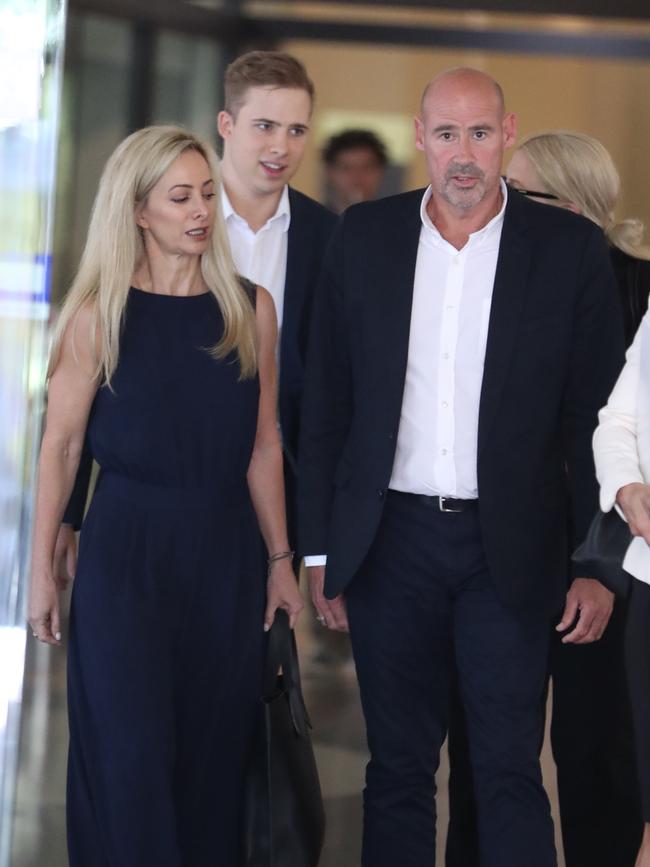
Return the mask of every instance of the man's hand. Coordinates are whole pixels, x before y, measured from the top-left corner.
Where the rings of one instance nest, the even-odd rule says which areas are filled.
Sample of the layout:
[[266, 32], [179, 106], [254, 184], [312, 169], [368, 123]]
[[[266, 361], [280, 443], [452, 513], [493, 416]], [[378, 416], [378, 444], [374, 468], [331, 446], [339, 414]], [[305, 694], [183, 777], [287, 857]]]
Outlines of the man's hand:
[[617, 494], [616, 501], [623, 512], [628, 523], [632, 535], [642, 537], [649, 546], [650, 544], [650, 485], [638, 483], [631, 483], [620, 488]]
[[307, 568], [311, 597], [319, 618], [328, 628], [344, 632], [349, 632], [346, 608], [344, 597], [340, 595], [331, 600], [325, 599], [323, 591], [326, 566], [313, 566]]
[[573, 630], [562, 638], [562, 644], [586, 644], [599, 640], [602, 636], [609, 621], [614, 605], [614, 595], [597, 580], [588, 578], [575, 578], [567, 594], [566, 603], [562, 619], [556, 627], [557, 632], [561, 632], [569, 628], [574, 622], [579, 612], [578, 620]]
[[54, 582], [58, 590], [65, 590], [76, 573], [77, 563], [77, 546], [75, 532], [72, 526], [68, 524], [61, 524], [56, 540], [52, 567]]

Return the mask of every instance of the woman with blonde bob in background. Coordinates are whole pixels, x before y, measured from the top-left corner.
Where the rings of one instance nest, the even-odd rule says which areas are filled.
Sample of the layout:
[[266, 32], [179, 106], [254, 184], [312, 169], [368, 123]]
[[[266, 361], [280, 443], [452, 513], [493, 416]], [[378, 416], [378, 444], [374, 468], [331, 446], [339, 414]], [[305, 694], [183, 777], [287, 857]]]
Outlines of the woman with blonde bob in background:
[[[650, 607], [642, 614], [639, 599], [648, 588], [635, 583], [630, 600], [618, 600], [601, 641], [585, 647], [564, 647], [559, 640], [553, 644], [550, 667], [554, 686], [553, 717], [551, 731], [554, 756], [557, 764], [560, 811], [567, 867], [631, 866], [650, 867], [650, 643]], [[523, 194], [544, 203], [564, 207], [590, 219], [602, 228], [610, 244], [611, 259], [618, 285], [626, 342], [629, 347], [647, 310], [650, 287], [650, 249], [643, 244], [644, 226], [638, 219], [617, 219], [615, 214], [620, 188], [619, 176], [610, 154], [598, 140], [577, 132], [559, 131], [534, 134], [517, 147], [507, 168], [507, 181]], [[638, 337], [624, 372], [602, 416], [596, 436], [596, 462], [603, 510], [611, 509], [618, 490], [627, 481], [642, 481], [631, 430], [635, 389], [629, 382], [638, 376]], [[644, 402], [650, 395], [650, 377], [644, 380]], [[620, 504], [628, 516], [629, 509], [625, 495]], [[621, 467], [634, 474], [628, 479], [621, 475]], [[620, 404], [633, 401], [620, 416]], [[641, 853], [636, 855], [646, 822]], [[650, 328], [647, 317], [639, 333]]]
[[[285, 526], [281, 448], [276, 424], [275, 313], [271, 295], [236, 276], [219, 207], [218, 160], [209, 145], [181, 128], [160, 126], [140, 130], [121, 143], [108, 161], [99, 186], [80, 269], [61, 311], [50, 362], [47, 418], [40, 458], [29, 618], [35, 636], [52, 646], [61, 644], [61, 618], [52, 564], [56, 537], [87, 433], [101, 475], [83, 528], [71, 609], [68, 663], [70, 741], [67, 804], [70, 867], [204, 867], [239, 863], [242, 777], [261, 684], [263, 636], [279, 606], [288, 611], [293, 626], [302, 604], [291, 566]], [[260, 528], [270, 555], [267, 584], [258, 541]]]
[[650, 291], [650, 247], [644, 244], [644, 225], [640, 220], [633, 218], [617, 219], [615, 214], [620, 192], [619, 174], [607, 149], [595, 138], [578, 132], [566, 131], [552, 131], [532, 135], [517, 146], [509, 163], [507, 173], [507, 182], [524, 195], [542, 202], [567, 208], [588, 218], [602, 228], [610, 244], [612, 263], [618, 282], [625, 329], [626, 343], [630, 344], [648, 306], [648, 295]]

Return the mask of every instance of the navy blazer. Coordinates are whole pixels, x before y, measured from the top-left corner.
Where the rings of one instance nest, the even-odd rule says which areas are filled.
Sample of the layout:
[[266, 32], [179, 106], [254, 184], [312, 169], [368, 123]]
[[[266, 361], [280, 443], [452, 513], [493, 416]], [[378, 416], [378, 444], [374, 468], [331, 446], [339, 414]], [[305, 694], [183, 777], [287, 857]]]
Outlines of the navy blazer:
[[[283, 320], [280, 349], [279, 382], [279, 413], [287, 472], [287, 487], [295, 485], [301, 401], [312, 303], [326, 248], [337, 222], [337, 216], [312, 199], [289, 187], [289, 197], [291, 218], [288, 232], [287, 263], [285, 282]], [[63, 520], [78, 529], [82, 522], [92, 466], [92, 457], [89, 445], [86, 440], [72, 494]]]
[[301, 406], [310, 324], [314, 297], [327, 246], [337, 223], [337, 216], [315, 201], [290, 187], [289, 196], [291, 218], [288, 234], [287, 263], [285, 282], [283, 319], [280, 348], [279, 377], [279, 414], [286, 463], [295, 471], [297, 467], [297, 457]]
[[[604, 234], [596, 225], [563, 209], [535, 203], [511, 191], [506, 208], [493, 293], [479, 413], [478, 446], [479, 515], [487, 561], [502, 600], [511, 607], [547, 615], [561, 604], [567, 586], [567, 472], [576, 536], [583, 536], [598, 504], [591, 443], [599, 409], [605, 402], [623, 363], [623, 336], [616, 287]], [[354, 576], [377, 534], [393, 465], [407, 362], [413, 286], [421, 221], [421, 190], [348, 209], [335, 234], [325, 264], [315, 306], [303, 405], [298, 504], [300, 553], [327, 554], [326, 594], [333, 598]]]

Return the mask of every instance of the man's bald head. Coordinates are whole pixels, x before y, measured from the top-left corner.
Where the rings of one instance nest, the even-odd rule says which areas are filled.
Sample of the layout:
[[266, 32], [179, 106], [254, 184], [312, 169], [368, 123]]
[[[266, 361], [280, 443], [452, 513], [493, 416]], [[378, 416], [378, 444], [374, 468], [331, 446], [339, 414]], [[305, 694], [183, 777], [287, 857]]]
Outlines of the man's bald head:
[[505, 114], [505, 100], [503, 90], [497, 81], [491, 76], [478, 70], [468, 67], [457, 67], [445, 70], [429, 81], [423, 93], [421, 101], [421, 112], [424, 111], [425, 103], [432, 97], [436, 97], [439, 93], [457, 90], [462, 92], [468, 89], [474, 89], [479, 91], [491, 90], [496, 98], [501, 117]]
[[456, 214], [489, 214], [499, 203], [501, 165], [504, 149], [513, 143], [516, 133], [516, 118], [505, 112], [503, 93], [497, 82], [491, 76], [469, 67], [445, 70], [428, 83], [422, 98], [421, 116], [415, 119], [417, 147], [424, 152], [432, 190], [431, 208], [450, 208]]

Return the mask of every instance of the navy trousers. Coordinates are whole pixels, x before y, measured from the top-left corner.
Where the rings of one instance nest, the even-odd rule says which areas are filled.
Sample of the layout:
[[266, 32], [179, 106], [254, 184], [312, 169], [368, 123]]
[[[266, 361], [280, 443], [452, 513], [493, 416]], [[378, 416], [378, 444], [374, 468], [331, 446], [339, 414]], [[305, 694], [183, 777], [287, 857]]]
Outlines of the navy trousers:
[[593, 644], [578, 646], [562, 645], [558, 633], [551, 640], [550, 672], [553, 685], [553, 703], [551, 727], [551, 743], [557, 770], [559, 805], [566, 867], [634, 867], [643, 829], [637, 773], [631, 705], [627, 691], [624, 658], [624, 634], [628, 603], [618, 599], [603, 638]]
[[632, 579], [628, 618], [625, 633], [625, 656], [634, 727], [638, 777], [642, 815], [644, 823], [650, 823], [650, 585], [637, 579]]
[[[561, 634], [551, 629], [549, 671], [553, 684], [551, 743], [556, 765], [561, 826], [566, 867], [633, 867], [643, 832], [631, 707], [627, 689], [623, 652], [623, 636], [628, 607], [628, 600], [617, 600], [611, 619], [603, 636], [598, 642], [582, 646], [561, 644]], [[465, 717], [455, 683], [452, 689], [449, 740], [450, 771], [449, 784], [450, 817], [446, 853], [446, 867], [478, 867], [478, 834], [471, 768], [469, 764]]]
[[240, 863], [242, 796], [244, 774], [262, 687], [264, 584], [254, 514], [246, 492], [239, 501], [235, 493], [217, 509], [192, 495], [105, 474], [100, 480], [82, 531], [79, 562], [73, 593], [68, 661], [68, 691], [70, 738], [67, 806], [69, 867], [235, 867]]
[[467, 716], [471, 763], [476, 789], [481, 867], [556, 867], [556, 857], [549, 803], [542, 784], [538, 753], [542, 722], [541, 703], [547, 660], [549, 627], [546, 620], [516, 616], [499, 601], [484, 557], [477, 508], [458, 513], [440, 513], [413, 496], [389, 492], [380, 528], [369, 555], [346, 591], [350, 628], [371, 754], [364, 793], [363, 867], [432, 867], [435, 862], [435, 774], [447, 729], [448, 699], [454, 653], [457, 663], [461, 696]]

